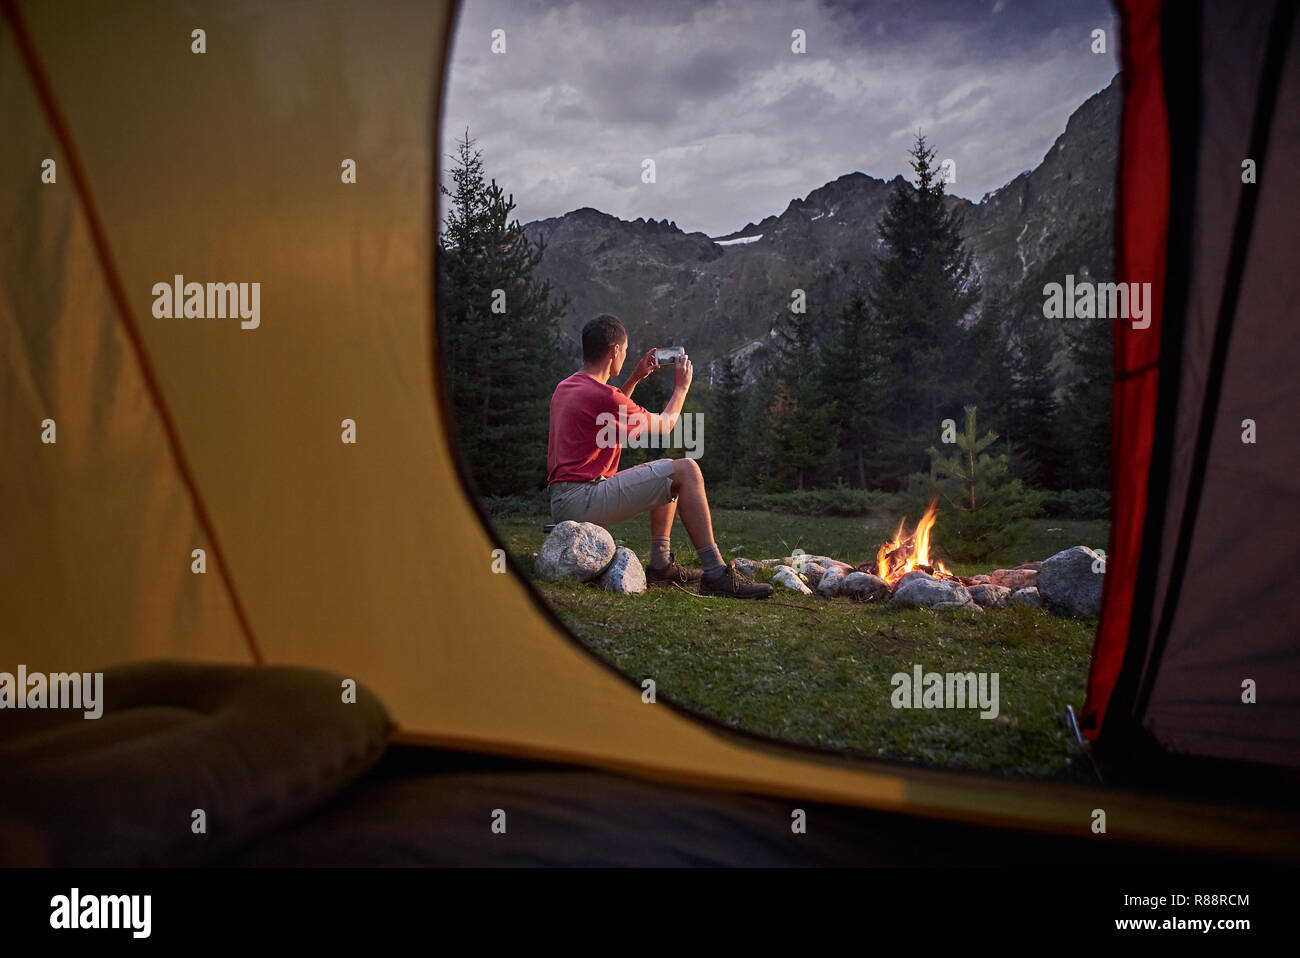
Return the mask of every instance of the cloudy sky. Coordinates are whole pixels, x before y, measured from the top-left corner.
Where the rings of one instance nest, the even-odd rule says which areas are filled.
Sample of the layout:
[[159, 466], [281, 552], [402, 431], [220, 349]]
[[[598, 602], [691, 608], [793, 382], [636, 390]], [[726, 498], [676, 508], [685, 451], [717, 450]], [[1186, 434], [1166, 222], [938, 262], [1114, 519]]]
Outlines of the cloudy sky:
[[[591, 206], [622, 218], [673, 219], [682, 230], [722, 235], [785, 209], [790, 201], [852, 170], [887, 179], [909, 173], [907, 152], [919, 127], [942, 158], [953, 158], [958, 179], [948, 190], [975, 201], [1041, 161], [1074, 109], [1110, 81], [1118, 69], [1119, 24], [1107, 0], [889, 0], [854, 2], [755, 0], [615, 0], [550, 3], [527, 0], [462, 0], [443, 105], [442, 153], [467, 129], [482, 152], [487, 174], [514, 195], [521, 223]], [[641, 183], [642, 160], [655, 159], [657, 183]], [[1107, 53], [1092, 53], [1091, 32], [1105, 29]], [[792, 53], [792, 31], [805, 31], [807, 53]], [[505, 54], [491, 52], [494, 29], [505, 31]]]

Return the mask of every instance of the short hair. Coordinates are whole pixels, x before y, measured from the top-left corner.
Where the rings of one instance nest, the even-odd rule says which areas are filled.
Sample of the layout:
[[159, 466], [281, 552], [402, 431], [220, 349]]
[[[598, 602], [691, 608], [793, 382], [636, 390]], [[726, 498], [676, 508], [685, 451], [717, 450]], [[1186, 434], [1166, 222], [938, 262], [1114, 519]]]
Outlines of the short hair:
[[581, 336], [584, 362], [595, 362], [600, 360], [610, 348], [627, 339], [627, 332], [623, 324], [614, 316], [607, 314], [601, 314], [584, 326]]

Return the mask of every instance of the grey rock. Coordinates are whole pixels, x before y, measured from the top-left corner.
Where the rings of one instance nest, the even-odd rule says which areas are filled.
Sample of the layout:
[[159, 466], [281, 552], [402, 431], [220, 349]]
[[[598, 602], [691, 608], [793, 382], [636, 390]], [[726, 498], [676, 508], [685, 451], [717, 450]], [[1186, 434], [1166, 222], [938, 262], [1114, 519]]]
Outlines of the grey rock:
[[934, 576], [921, 569], [914, 569], [901, 577], [895, 584], [896, 589], [909, 582], [918, 579], [933, 581], [937, 581]]
[[604, 590], [624, 594], [639, 594], [646, 591], [647, 582], [644, 570], [638, 557], [629, 549], [620, 547], [616, 551], [612, 561], [600, 577], [600, 585]]
[[798, 569], [803, 565], [811, 563], [824, 567], [836, 566], [842, 568], [847, 572], [854, 571], [854, 567], [847, 563], [822, 555], [801, 554], [784, 557], [776, 561], [782, 564]]
[[822, 575], [818, 583], [817, 590], [823, 597], [834, 598], [841, 594], [841, 588], [846, 576], [844, 570], [834, 565]]
[[739, 571], [746, 576], [752, 578], [764, 567], [763, 563], [757, 560], [741, 557], [732, 560], [733, 566]]
[[887, 583], [877, 576], [867, 573], [853, 572], [843, 577], [839, 587], [839, 594], [848, 596], [859, 601], [872, 602], [887, 602], [891, 597], [892, 593]]
[[1042, 608], [1043, 604], [1038, 589], [1034, 587], [1027, 587], [1012, 592], [1008, 599], [1008, 605]]
[[956, 580], [939, 580], [926, 576], [905, 577], [908, 581], [900, 583], [893, 593], [893, 600], [896, 604], [906, 607], [926, 607], [935, 608], [948, 605], [964, 605], [972, 602], [971, 593]]
[[976, 604], [983, 607], [998, 608], [1005, 606], [1013, 591], [1008, 588], [985, 583], [973, 585], [969, 587], [968, 591]]
[[787, 566], [779, 566], [772, 575], [772, 583], [779, 583], [787, 588], [805, 595], [811, 595], [812, 591], [793, 569]]
[[981, 606], [974, 602], [961, 602], [953, 600], [940, 602], [932, 607], [937, 610], [956, 610], [963, 613], [967, 613], [982, 614], [984, 610]]
[[1100, 614], [1102, 587], [1105, 573], [1098, 553], [1084, 546], [1075, 546], [1046, 559], [1038, 571], [1036, 584], [1044, 606], [1055, 614], [1073, 617], [1096, 617]]
[[816, 589], [821, 579], [826, 572], [825, 567], [815, 562], [807, 562], [800, 567], [796, 567], [795, 571], [802, 574], [807, 580], [811, 588]]
[[556, 525], [541, 546], [534, 566], [537, 578], [546, 580], [563, 579], [580, 582], [587, 582], [599, 576], [614, 557], [616, 548], [613, 538], [607, 530], [597, 525], [567, 520]]

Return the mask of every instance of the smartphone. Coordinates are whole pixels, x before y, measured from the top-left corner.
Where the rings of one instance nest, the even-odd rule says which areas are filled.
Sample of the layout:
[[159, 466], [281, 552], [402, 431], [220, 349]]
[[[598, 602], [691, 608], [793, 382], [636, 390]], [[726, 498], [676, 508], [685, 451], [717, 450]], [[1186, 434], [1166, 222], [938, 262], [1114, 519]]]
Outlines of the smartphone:
[[668, 347], [654, 349], [656, 365], [679, 364], [685, 360], [686, 354], [684, 347]]

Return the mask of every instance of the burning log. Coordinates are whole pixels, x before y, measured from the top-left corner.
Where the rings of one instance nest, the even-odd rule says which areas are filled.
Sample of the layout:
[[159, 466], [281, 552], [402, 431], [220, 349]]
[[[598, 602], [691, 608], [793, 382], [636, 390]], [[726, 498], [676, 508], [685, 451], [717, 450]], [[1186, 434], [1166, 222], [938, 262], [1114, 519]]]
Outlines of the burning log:
[[939, 562], [932, 562], [930, 556], [930, 533], [937, 518], [937, 500], [932, 500], [913, 532], [905, 534], [905, 517], [901, 519], [892, 539], [880, 546], [874, 569], [865, 564], [859, 567], [863, 571], [870, 571], [889, 584], [891, 588], [895, 587], [900, 579], [909, 572], [920, 569], [936, 579], [957, 579]]

